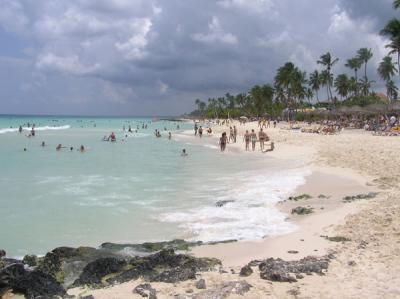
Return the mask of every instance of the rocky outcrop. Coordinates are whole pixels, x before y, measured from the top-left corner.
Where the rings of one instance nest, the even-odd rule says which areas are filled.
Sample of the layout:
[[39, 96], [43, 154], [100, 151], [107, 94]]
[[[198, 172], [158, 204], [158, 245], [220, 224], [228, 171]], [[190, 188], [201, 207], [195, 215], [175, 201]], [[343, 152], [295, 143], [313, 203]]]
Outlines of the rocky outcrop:
[[376, 197], [379, 193], [373, 192], [371, 192], [367, 194], [360, 194], [353, 196], [347, 196], [343, 198], [343, 202], [348, 203], [359, 200], [367, 199], [371, 199]]
[[146, 283], [145, 284], [141, 284], [135, 287], [133, 291], [133, 293], [139, 294], [140, 296], [145, 297], [151, 299], [157, 299], [156, 292], [156, 291], [150, 284]]
[[187, 251], [190, 247], [197, 246], [203, 244], [201, 241], [197, 242], [189, 242], [179, 239], [163, 242], [147, 242], [140, 244], [124, 244], [108, 243], [104, 243], [99, 247], [102, 249], [114, 252], [123, 251], [129, 249], [138, 255], [141, 253], [152, 253], [163, 250], [168, 249], [172, 249], [176, 251]]
[[264, 261], [259, 264], [260, 278], [272, 281], [287, 282], [296, 282], [297, 280], [302, 278], [302, 273], [305, 274], [317, 273], [322, 275], [328, 267], [330, 260], [334, 256], [327, 256], [321, 258], [311, 257], [307, 257], [302, 259], [298, 261], [285, 261], [281, 259], [276, 259], [270, 258]]
[[163, 250], [155, 254], [143, 257], [136, 257], [127, 261], [115, 259], [105, 259], [97, 260], [87, 265], [78, 279], [74, 282], [73, 286], [87, 285], [98, 287], [112, 284], [121, 283], [141, 278], [151, 282], [157, 282], [174, 283], [196, 278], [196, 272], [213, 270], [216, 266], [221, 264], [220, 260], [205, 258], [195, 258], [187, 255], [177, 254], [171, 249], [167, 250]]
[[201, 279], [197, 281], [196, 280], [195, 287], [198, 289], [206, 289], [206, 283], [204, 279]]
[[236, 201], [232, 200], [220, 200], [222, 201], [217, 201], [215, 204], [216, 207], [222, 207], [229, 203], [232, 203]]
[[22, 261], [25, 264], [31, 267], [33, 267], [37, 266], [38, 262], [38, 257], [35, 255], [25, 255]]
[[313, 209], [312, 208], [302, 207], [297, 207], [291, 210], [291, 214], [304, 215], [313, 213]]
[[251, 269], [250, 265], [245, 265], [247, 266], [242, 267], [240, 271], [240, 274], [238, 274], [242, 277], [246, 277], [250, 276], [253, 272], [252, 267]]
[[51, 298], [55, 296], [64, 296], [66, 293], [65, 289], [50, 275], [38, 270], [25, 270], [23, 263], [10, 265], [0, 271], [0, 289], [9, 289], [16, 293], [21, 293], [28, 299], [40, 297], [47, 298]]

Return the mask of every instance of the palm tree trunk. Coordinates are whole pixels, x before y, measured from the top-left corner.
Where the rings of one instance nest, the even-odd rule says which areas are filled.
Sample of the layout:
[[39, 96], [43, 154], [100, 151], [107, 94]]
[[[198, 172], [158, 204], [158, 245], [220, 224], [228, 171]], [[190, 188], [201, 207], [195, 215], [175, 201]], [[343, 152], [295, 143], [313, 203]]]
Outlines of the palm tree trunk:
[[358, 96], [358, 72], [357, 74], [358, 69], [356, 67], [355, 72], [355, 79], [356, 83], [355, 90], [355, 95]]
[[317, 88], [316, 93], [317, 103], [321, 103], [319, 101], [318, 90]]

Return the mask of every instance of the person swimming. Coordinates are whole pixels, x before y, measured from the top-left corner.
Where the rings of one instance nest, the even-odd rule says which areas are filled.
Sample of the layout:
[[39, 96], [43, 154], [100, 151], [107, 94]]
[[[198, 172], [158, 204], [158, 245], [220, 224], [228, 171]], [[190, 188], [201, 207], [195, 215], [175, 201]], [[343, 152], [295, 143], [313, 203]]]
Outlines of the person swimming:
[[61, 150], [63, 148], [62, 144], [58, 144], [56, 148], [57, 151]]
[[171, 132], [169, 132], [168, 137], [169, 140], [171, 140], [172, 136]]
[[186, 150], [186, 149], [183, 149], [181, 155], [182, 156], [184, 157], [189, 155], [187, 153]]
[[116, 137], [113, 131], [110, 136], [110, 137], [111, 142], [116, 142]]
[[86, 152], [85, 151], [85, 147], [82, 145], [81, 144], [79, 151], [82, 153]]
[[45, 143], [46, 142], [42, 141], [41, 146], [44, 147], [45, 147]]

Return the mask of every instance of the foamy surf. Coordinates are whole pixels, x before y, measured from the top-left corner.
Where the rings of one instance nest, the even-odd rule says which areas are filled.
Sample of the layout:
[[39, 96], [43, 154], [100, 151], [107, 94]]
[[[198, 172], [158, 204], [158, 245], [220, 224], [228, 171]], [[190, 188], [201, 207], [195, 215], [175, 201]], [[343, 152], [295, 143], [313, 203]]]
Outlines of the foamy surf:
[[[295, 225], [285, 220], [286, 216], [275, 207], [276, 203], [284, 199], [299, 186], [305, 183], [305, 178], [310, 172], [306, 170], [289, 170], [274, 174], [270, 173], [242, 172], [231, 178], [222, 178], [220, 183], [227, 189], [214, 190], [215, 198], [206, 205], [184, 211], [165, 213], [160, 216], [161, 221], [173, 223], [177, 223], [184, 233], [191, 236], [190, 240], [213, 241], [219, 241], [235, 239], [240, 240], [255, 240], [270, 236], [280, 235], [290, 233], [296, 229]], [[216, 206], [216, 202], [226, 202], [220, 207]]]
[[[34, 127], [35, 131], [39, 131], [56, 130], [66, 130], [71, 128], [71, 126], [69, 125], [65, 125], [61, 126], [52, 126]], [[4, 129], [0, 129], [0, 134], [13, 133], [18, 132], [19, 128], [2, 128]], [[23, 131], [31, 131], [32, 129], [33, 128], [26, 127], [22, 127]]]

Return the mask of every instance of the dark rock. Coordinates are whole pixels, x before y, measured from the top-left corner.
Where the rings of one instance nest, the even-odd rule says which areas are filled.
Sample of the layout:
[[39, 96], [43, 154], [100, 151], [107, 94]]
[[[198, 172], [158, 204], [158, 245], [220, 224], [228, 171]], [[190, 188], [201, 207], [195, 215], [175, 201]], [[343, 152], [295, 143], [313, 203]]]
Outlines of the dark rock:
[[232, 203], [236, 201], [232, 200], [220, 200], [222, 201], [217, 201], [215, 204], [216, 207], [222, 207], [229, 203]]
[[240, 295], [242, 296], [246, 294], [246, 293], [250, 291], [251, 285], [245, 281], [234, 281], [232, 282], [224, 283], [212, 289], [204, 291], [194, 295], [192, 298], [195, 299], [214, 298], [223, 299], [233, 295]]
[[307, 257], [297, 261], [285, 261], [281, 259], [276, 259], [270, 258], [266, 260], [259, 265], [260, 274], [260, 278], [272, 281], [289, 282], [293, 282], [297, 281], [295, 277], [291, 274], [299, 274], [304, 273], [308, 274], [315, 273], [322, 274], [324, 270], [328, 269], [329, 262], [329, 258], [325, 257], [320, 258], [312, 257]]
[[1, 249], [0, 250], [0, 259], [6, 256], [6, 251]]
[[289, 250], [288, 253], [291, 254], [298, 254], [299, 252], [295, 250]]
[[347, 196], [343, 198], [343, 202], [347, 203], [352, 202], [357, 200], [370, 199], [374, 198], [380, 193], [373, 192], [371, 192], [367, 194], [360, 194], [353, 196]]
[[204, 279], [201, 279], [197, 281], [196, 280], [195, 287], [198, 289], [206, 289], [206, 283]]
[[301, 274], [296, 274], [296, 279], [302, 279], [305, 277]]
[[307, 194], [303, 194], [301, 195], [292, 197], [292, 196], [287, 199], [290, 201], [295, 201], [304, 200], [311, 199], [312, 197], [311, 195]]
[[155, 299], [157, 298], [156, 293], [156, 291], [150, 284], [146, 283], [145, 284], [141, 284], [135, 287], [134, 291], [132, 292], [138, 294], [143, 297], [147, 297], [150, 299]]
[[243, 267], [242, 267], [240, 271], [240, 274], [238, 274], [242, 277], [246, 277], [250, 276], [253, 272], [252, 268], [248, 265], [247, 265]]
[[38, 257], [35, 255], [25, 255], [22, 261], [25, 264], [31, 267], [33, 267], [37, 266], [38, 262]]
[[349, 261], [348, 264], [350, 266], [355, 266], [356, 264], [356, 262], [354, 261]]
[[158, 274], [152, 275], [150, 275], [148, 279], [151, 281], [158, 282], [171, 283], [175, 283], [181, 281], [191, 280], [196, 279], [196, 270], [193, 266], [193, 268], [180, 267], [176, 267], [162, 272]]
[[187, 292], [185, 293], [191, 294], [195, 291], [192, 289], [188, 289], [184, 291]]
[[330, 237], [326, 236], [325, 238], [330, 241], [335, 242], [346, 242], [351, 241], [351, 239], [343, 236], [338, 236]]
[[78, 279], [72, 284], [75, 286], [87, 285], [96, 287], [97, 286], [101, 286], [103, 277], [120, 271], [127, 265], [126, 261], [111, 257], [109, 258], [101, 258], [90, 263], [86, 265]]
[[27, 299], [40, 297], [41, 296], [45, 298], [51, 298], [55, 296], [63, 296], [67, 293], [62, 286], [50, 275], [37, 270], [32, 271], [26, 270], [22, 264], [14, 264], [5, 268], [0, 271], [0, 289], [8, 288], [14, 290], [12, 292], [24, 294]]
[[302, 207], [297, 207], [291, 210], [291, 214], [304, 215], [313, 213], [313, 209], [312, 208]]
[[93, 295], [87, 295], [85, 296], [80, 296], [80, 299], [95, 299]]

